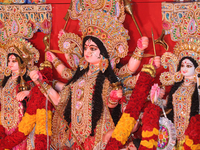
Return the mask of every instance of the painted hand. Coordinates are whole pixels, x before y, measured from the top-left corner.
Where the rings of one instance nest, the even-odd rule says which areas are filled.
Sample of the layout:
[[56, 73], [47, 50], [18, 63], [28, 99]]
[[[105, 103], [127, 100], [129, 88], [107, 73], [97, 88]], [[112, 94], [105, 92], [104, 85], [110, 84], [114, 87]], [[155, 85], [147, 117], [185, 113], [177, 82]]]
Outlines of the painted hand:
[[48, 51], [46, 53], [46, 57], [48, 61], [52, 62], [56, 57], [52, 52]]
[[141, 50], [142, 50], [142, 51], [148, 47], [149, 42], [148, 38], [144, 36], [145, 37], [140, 37], [142, 38], [138, 39], [137, 43], [137, 47]]
[[160, 56], [155, 56], [155, 57], [150, 59], [149, 62], [150, 64], [152, 61], [153, 58], [154, 60], [153, 61], [153, 65], [157, 70], [161, 65], [161, 60]]
[[30, 91], [22, 91], [18, 93], [16, 97], [17, 101], [21, 101], [26, 97], [29, 95]]

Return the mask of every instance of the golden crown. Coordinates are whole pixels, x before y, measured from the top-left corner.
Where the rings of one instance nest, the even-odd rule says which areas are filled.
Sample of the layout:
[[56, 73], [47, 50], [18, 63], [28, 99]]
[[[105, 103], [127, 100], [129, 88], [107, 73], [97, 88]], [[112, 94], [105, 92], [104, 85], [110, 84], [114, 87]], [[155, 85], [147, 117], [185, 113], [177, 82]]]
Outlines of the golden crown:
[[174, 53], [177, 57], [179, 61], [184, 57], [188, 56], [193, 58], [194, 59], [195, 59], [199, 66], [200, 64], [200, 40], [197, 38], [191, 37], [189, 38], [188, 38], [181, 40], [178, 42], [176, 44], [174, 48]]
[[129, 39], [128, 32], [118, 20], [117, 17], [112, 16], [107, 11], [107, 13], [101, 10], [96, 10], [88, 9], [90, 10], [85, 10], [79, 18], [80, 29], [83, 35], [83, 37], [88, 36], [88, 35], [96, 37], [102, 41], [108, 52], [111, 59], [115, 57], [118, 58], [122, 58], [126, 56], [128, 52], [128, 45], [127, 40]]

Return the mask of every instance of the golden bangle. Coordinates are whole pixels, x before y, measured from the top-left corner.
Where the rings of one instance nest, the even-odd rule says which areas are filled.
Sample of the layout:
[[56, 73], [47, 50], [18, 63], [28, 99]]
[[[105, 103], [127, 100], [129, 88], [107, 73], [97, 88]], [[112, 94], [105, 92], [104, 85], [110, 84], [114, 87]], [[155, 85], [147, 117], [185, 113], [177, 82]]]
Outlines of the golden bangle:
[[142, 51], [136, 47], [136, 48], [131, 57], [136, 58], [134, 59], [141, 60], [143, 58], [144, 52], [145, 51]]
[[55, 87], [58, 82], [58, 80], [53, 80], [52, 88], [53, 87], [55, 90]]
[[[40, 89], [43, 94], [48, 92], [48, 90], [52, 87], [45, 82], [43, 82], [42, 85], [42, 87], [39, 86]], [[45, 90], [45, 91], [44, 92], [44, 90]]]
[[63, 63], [56, 57], [52, 62], [52, 63], [54, 66], [55, 68], [59, 67], [57, 66]]

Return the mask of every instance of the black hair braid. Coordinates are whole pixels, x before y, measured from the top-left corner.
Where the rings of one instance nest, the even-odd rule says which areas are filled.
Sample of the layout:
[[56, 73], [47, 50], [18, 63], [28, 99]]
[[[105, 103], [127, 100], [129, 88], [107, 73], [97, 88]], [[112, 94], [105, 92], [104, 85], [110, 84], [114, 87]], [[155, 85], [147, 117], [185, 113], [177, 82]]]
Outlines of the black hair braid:
[[68, 122], [68, 126], [71, 122], [71, 91], [69, 97], [67, 101], [68, 101], [63, 114], [64, 115], [64, 119]]
[[199, 113], [199, 102], [198, 93], [197, 84], [195, 84], [195, 90], [192, 96], [191, 108], [190, 117], [190, 119], [193, 115], [194, 116]]
[[101, 71], [100, 71], [97, 76], [94, 92], [92, 102], [92, 125], [91, 134], [89, 135], [94, 136], [94, 130], [96, 127], [97, 123], [101, 117], [101, 115], [103, 111], [103, 102], [102, 95], [103, 85], [105, 78], [105, 77], [102, 73]]
[[172, 87], [169, 93], [168, 98], [167, 108], [170, 109], [172, 109], [171, 112], [167, 115], [168, 119], [169, 119], [173, 122], [174, 115], [173, 104], [172, 105], [173, 97], [172, 96], [175, 92], [181, 85], [184, 81], [183, 80], [180, 82], [176, 82]]

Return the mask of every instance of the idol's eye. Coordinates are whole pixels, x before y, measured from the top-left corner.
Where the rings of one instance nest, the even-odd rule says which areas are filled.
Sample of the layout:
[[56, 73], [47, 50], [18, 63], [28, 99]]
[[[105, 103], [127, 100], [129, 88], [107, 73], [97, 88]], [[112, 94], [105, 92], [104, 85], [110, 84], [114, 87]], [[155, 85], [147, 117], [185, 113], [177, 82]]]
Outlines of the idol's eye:
[[183, 63], [182, 65], [181, 63], [181, 67], [184, 67]]
[[187, 65], [187, 68], [191, 68], [193, 66], [191, 65]]
[[91, 52], [92, 51], [96, 51], [98, 49], [94, 47], [90, 47]]

